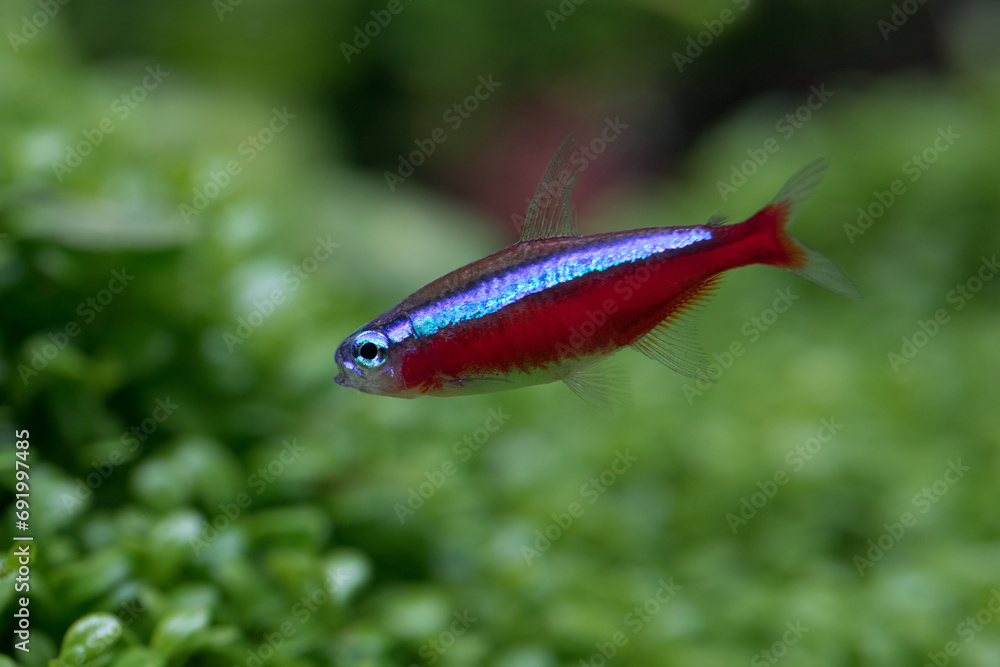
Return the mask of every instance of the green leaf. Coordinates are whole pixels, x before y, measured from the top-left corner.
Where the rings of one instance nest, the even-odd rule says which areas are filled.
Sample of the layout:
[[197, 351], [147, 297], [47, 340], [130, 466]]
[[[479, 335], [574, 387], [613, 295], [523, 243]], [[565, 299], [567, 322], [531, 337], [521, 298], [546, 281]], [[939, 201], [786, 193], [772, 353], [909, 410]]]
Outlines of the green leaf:
[[198, 634], [208, 626], [210, 619], [210, 611], [206, 608], [200, 607], [179, 610], [166, 615], [159, 623], [154, 631], [151, 642], [152, 648], [168, 656], [175, 655], [192, 647]]
[[112, 667], [161, 667], [166, 664], [166, 657], [160, 653], [151, 649], [144, 647], [137, 646], [126, 649], [112, 665]]
[[110, 652], [122, 635], [123, 628], [120, 622], [115, 616], [105, 613], [96, 613], [84, 616], [70, 626], [64, 637], [60, 654], [53, 662], [57, 665], [90, 665], [107, 664], [111, 656]]
[[120, 548], [110, 547], [93, 553], [75, 562], [65, 564], [59, 571], [55, 580], [62, 588], [65, 598], [74, 602], [91, 600], [109, 591], [127, 577], [132, 567], [127, 556]]
[[186, 225], [180, 215], [159, 207], [94, 198], [64, 196], [41, 202], [25, 208], [15, 222], [15, 228], [21, 237], [58, 241], [68, 247], [93, 251], [130, 249], [141, 250], [156, 250], [186, 244], [194, 237], [194, 231]]

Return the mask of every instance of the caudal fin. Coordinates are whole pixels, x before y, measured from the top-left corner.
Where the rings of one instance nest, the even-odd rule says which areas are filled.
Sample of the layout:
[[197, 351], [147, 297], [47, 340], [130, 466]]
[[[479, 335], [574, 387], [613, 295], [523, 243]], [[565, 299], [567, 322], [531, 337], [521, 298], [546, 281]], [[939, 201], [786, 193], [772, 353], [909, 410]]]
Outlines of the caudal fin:
[[823, 179], [828, 163], [827, 158], [818, 158], [807, 165], [790, 179], [770, 204], [755, 216], [763, 216], [762, 222], [769, 222], [781, 246], [785, 252], [785, 256], [774, 264], [833, 291], [855, 299], [862, 296], [856, 286], [833, 262], [823, 255], [810, 249], [788, 233], [787, 229], [810, 195]]

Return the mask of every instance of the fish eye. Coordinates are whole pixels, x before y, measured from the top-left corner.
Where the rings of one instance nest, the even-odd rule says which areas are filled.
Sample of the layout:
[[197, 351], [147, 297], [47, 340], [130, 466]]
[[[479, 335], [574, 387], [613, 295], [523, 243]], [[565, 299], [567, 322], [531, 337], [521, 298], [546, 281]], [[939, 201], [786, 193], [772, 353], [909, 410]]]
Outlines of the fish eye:
[[384, 364], [388, 358], [389, 346], [389, 340], [384, 334], [374, 331], [366, 331], [359, 334], [354, 340], [352, 354], [355, 362], [367, 368], [376, 368]]

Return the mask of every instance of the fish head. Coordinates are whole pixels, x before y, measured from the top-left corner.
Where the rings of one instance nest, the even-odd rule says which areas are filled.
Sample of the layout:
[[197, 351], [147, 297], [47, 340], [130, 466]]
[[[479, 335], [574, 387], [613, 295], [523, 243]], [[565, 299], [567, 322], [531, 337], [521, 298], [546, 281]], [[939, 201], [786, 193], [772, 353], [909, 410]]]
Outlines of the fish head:
[[402, 370], [403, 364], [407, 357], [414, 354], [415, 342], [411, 336], [400, 336], [399, 327], [385, 324], [377, 319], [356, 330], [342, 341], [337, 348], [335, 358], [339, 373], [334, 379], [338, 385], [371, 394], [411, 398], [421, 395], [419, 390], [405, 386]]

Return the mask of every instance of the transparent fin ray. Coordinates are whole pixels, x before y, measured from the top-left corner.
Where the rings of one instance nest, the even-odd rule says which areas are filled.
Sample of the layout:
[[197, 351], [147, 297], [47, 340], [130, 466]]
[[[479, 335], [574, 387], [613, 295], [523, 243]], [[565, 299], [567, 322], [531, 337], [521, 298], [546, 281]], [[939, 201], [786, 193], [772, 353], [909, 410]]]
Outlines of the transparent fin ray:
[[712, 382], [709, 372], [710, 359], [699, 342], [698, 323], [703, 306], [719, 284], [721, 278], [717, 276], [707, 280], [692, 290], [682, 306], [631, 345], [633, 348], [650, 358], [685, 376]]
[[862, 296], [860, 291], [851, 279], [830, 259], [818, 252], [811, 250], [796, 239], [793, 240], [805, 254], [805, 263], [802, 268], [790, 269], [791, 272], [830, 290], [853, 299], [858, 299]]
[[521, 236], [519, 242], [543, 238], [562, 236], [578, 236], [579, 232], [572, 213], [570, 201], [573, 187], [581, 169], [570, 164], [570, 158], [578, 146], [572, 136], [567, 136], [560, 145], [551, 159], [538, 185], [528, 208]]
[[772, 205], [786, 203], [788, 204], [786, 226], [792, 222], [813, 192], [823, 180], [828, 166], [828, 159], [823, 156], [812, 161], [791, 177], [771, 202]]
[[[810, 249], [792, 236], [793, 243], [804, 253], [804, 264], [799, 268], [789, 268], [791, 272], [830, 290], [854, 299], [861, 298], [861, 293], [851, 279], [829, 259], [820, 253]], [[827, 158], [820, 157], [808, 164], [792, 176], [771, 203], [787, 205], [785, 228], [791, 225], [794, 219], [816, 187], [820, 184], [825, 174], [828, 164]]]
[[562, 381], [579, 397], [594, 408], [607, 413], [626, 407], [631, 401], [631, 386], [627, 373], [619, 361], [609, 357], [571, 375]]

